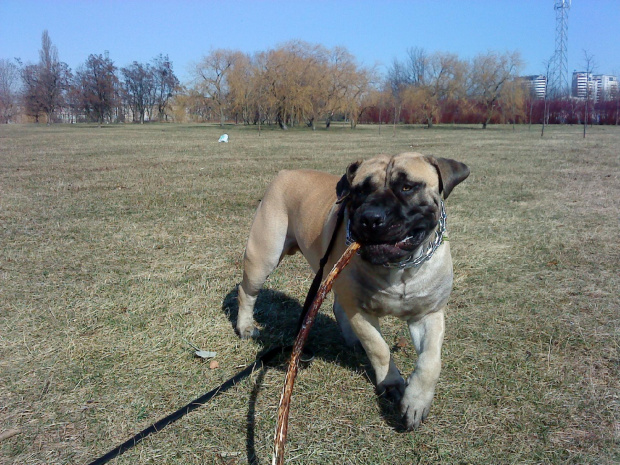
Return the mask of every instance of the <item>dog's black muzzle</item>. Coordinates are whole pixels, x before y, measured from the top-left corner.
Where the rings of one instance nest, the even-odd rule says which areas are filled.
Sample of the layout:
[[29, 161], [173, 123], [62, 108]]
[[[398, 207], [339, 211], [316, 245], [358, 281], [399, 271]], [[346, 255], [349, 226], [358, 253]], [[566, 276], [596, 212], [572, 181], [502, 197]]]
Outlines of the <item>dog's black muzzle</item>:
[[401, 261], [416, 250], [432, 232], [438, 224], [436, 207], [432, 205], [405, 205], [398, 203], [386, 204], [385, 197], [376, 196], [375, 198], [369, 198], [350, 212], [351, 232], [353, 238], [362, 244], [361, 255], [363, 259], [373, 264], [382, 265]]

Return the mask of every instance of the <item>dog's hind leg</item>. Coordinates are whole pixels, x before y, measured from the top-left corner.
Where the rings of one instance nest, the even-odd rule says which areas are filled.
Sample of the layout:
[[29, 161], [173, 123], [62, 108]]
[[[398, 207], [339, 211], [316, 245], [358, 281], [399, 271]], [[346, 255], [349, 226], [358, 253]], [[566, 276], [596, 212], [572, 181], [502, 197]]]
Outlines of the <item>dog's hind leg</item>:
[[293, 238], [287, 237], [288, 219], [282, 209], [268, 208], [265, 204], [269, 191], [263, 200], [256, 213], [244, 255], [244, 268], [243, 279], [238, 291], [238, 298], [239, 308], [236, 329], [240, 337], [245, 338], [255, 337], [258, 333], [253, 317], [253, 309], [259, 292], [268, 276], [277, 266], [284, 255], [292, 253], [296, 250], [296, 243]]

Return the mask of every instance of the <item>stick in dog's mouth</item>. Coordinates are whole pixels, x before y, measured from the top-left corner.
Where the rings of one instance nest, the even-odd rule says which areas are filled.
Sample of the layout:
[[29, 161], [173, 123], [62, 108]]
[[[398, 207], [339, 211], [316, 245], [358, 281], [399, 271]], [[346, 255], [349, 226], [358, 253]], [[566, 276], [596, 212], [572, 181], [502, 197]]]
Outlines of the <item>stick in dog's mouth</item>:
[[359, 250], [360, 246], [359, 242], [353, 242], [348, 247], [320, 286], [314, 299], [302, 324], [301, 328], [293, 346], [278, 410], [276, 429], [274, 439], [274, 451], [272, 465], [283, 465], [284, 461], [284, 451], [288, 427], [288, 419], [291, 399], [294, 382], [297, 374], [300, 357], [304, 346], [319, 309], [337, 277]]

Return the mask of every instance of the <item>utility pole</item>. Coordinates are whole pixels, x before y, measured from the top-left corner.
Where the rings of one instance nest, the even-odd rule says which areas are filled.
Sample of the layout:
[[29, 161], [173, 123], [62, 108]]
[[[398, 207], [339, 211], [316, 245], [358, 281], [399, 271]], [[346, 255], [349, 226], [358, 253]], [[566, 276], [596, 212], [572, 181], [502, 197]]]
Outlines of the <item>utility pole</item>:
[[553, 97], [558, 98], [570, 96], [570, 89], [568, 75], [567, 48], [568, 38], [568, 15], [571, 5], [571, 0], [554, 0], [554, 7], [556, 14], [555, 47], [555, 51], [553, 59], [553, 70], [551, 74], [551, 90]]

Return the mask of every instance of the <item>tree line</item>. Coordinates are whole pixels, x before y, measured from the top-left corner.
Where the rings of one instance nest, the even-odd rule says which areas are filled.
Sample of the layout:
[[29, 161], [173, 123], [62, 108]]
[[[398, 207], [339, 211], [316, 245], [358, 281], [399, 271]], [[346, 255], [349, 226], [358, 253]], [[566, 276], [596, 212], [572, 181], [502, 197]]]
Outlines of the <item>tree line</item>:
[[71, 122], [85, 121], [102, 123], [126, 121], [128, 115], [132, 121], [143, 123], [148, 119], [167, 120], [167, 111], [173, 97], [179, 90], [180, 82], [174, 73], [172, 63], [168, 57], [160, 54], [149, 63], [134, 62], [128, 66], [119, 69], [107, 54], [91, 54], [84, 63], [73, 73], [67, 64], [59, 60], [58, 51], [51, 41], [48, 32], [43, 31], [38, 64], [22, 64], [18, 59], [15, 63], [5, 59], [0, 60], [0, 122], [7, 123], [22, 115], [29, 121], [39, 122], [43, 120], [49, 124], [56, 121]]
[[483, 126], [495, 123], [578, 123], [586, 120], [601, 124], [618, 124], [618, 99], [594, 105], [571, 99], [538, 100], [519, 75], [524, 63], [518, 52], [484, 52], [467, 61], [452, 53], [430, 53], [422, 48], [409, 48], [404, 60], [394, 59], [385, 76], [380, 76], [376, 69], [360, 66], [353, 55], [342, 47], [329, 48], [300, 41], [292, 41], [272, 49], [251, 54], [225, 49], [212, 50], [192, 66], [191, 82], [181, 85], [167, 56], [161, 54], [148, 63], [135, 62], [119, 69], [107, 54], [92, 54], [74, 73], [61, 61], [48, 33], [43, 31], [38, 64], [28, 64], [0, 59], [0, 123], [14, 121], [20, 116], [35, 122], [134, 122], [157, 121], [234, 123], [249, 125], [277, 125], [284, 130], [292, 126], [307, 126], [316, 129], [318, 123], [329, 128], [333, 121], [345, 121], [353, 127], [359, 123], [420, 123], [430, 127], [439, 123], [475, 123]]

